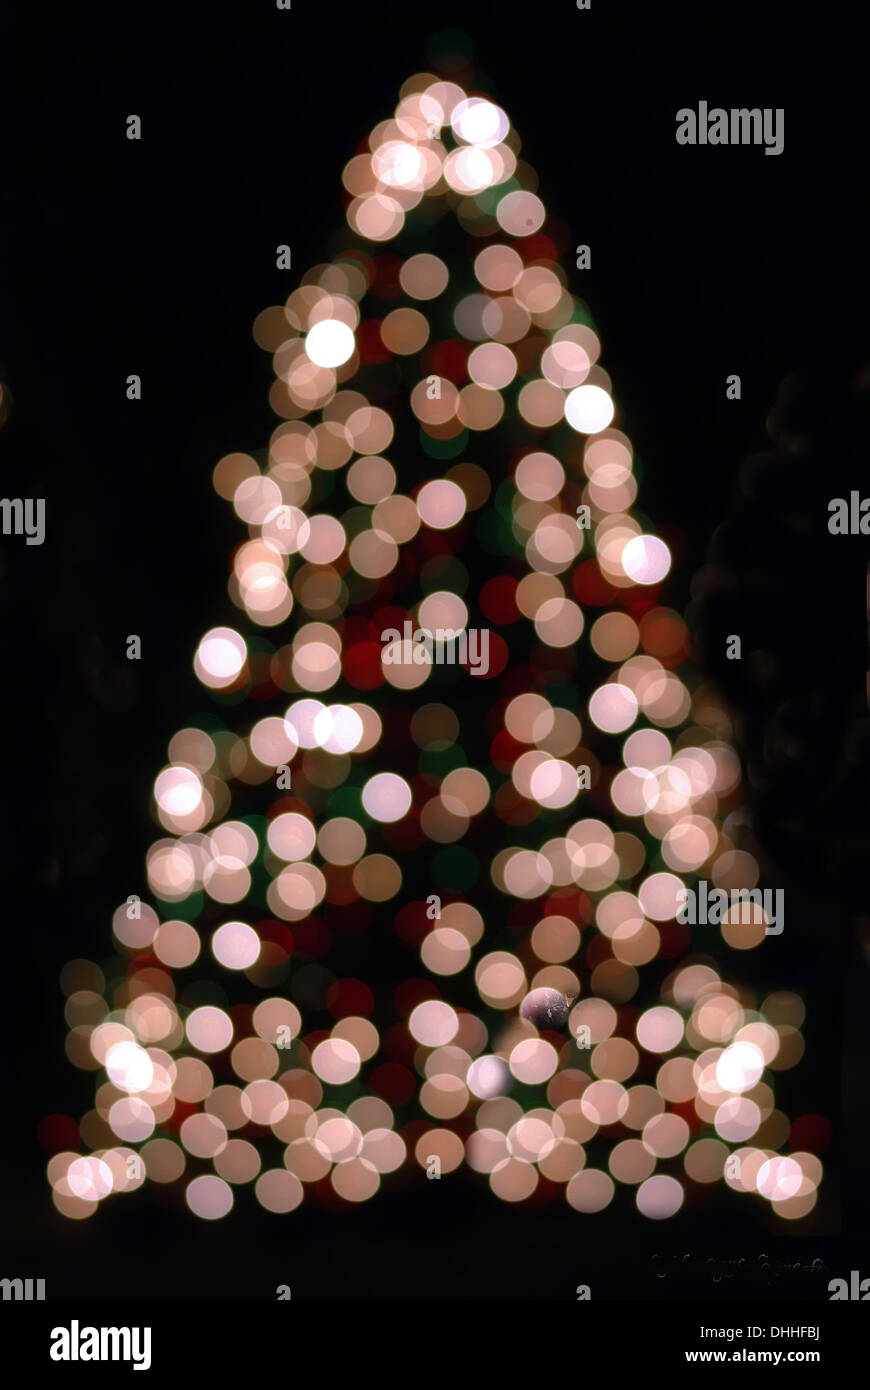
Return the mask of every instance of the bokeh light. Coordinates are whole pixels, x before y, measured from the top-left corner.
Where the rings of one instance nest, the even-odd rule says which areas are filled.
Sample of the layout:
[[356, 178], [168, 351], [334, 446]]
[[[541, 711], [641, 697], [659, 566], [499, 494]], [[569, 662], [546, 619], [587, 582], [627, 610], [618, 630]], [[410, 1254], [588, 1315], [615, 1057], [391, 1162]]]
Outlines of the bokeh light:
[[[62, 973], [69, 1062], [95, 1077], [94, 1107], [75, 1128], [85, 1154], [59, 1140], [46, 1168], [56, 1210], [75, 1221], [143, 1185], [177, 1189], [197, 1219], [232, 1220], [250, 1202], [279, 1218], [317, 1200], [351, 1210], [401, 1175], [410, 1192], [437, 1168], [506, 1203], [560, 1203], [573, 1219], [623, 1204], [636, 1220], [665, 1221], [726, 1187], [792, 1222], [812, 1211], [824, 1171], [809, 1139], [776, 1107], [775, 1080], [802, 1057], [805, 1004], [792, 990], [755, 991], [718, 973], [715, 944], [750, 952], [767, 940], [764, 910], [693, 925], [678, 920], [682, 890], [756, 888], [760, 865], [735, 816], [743, 788], [728, 715], [690, 665], [687, 622], [662, 599], [675, 555], [638, 509], [645, 489], [586, 306], [573, 293], [564, 231], [547, 210], [505, 111], [492, 99], [433, 73], [417, 73], [343, 169], [347, 230], [332, 261], [307, 271], [285, 300], [257, 316], [253, 336], [272, 362], [273, 433], [255, 453], [227, 453], [211, 475], [238, 528], [223, 601], [232, 619], [203, 633], [192, 658], [206, 711], [182, 723], [152, 775], [155, 840], [145, 851], [143, 883], [110, 914], [114, 961], [72, 960]], [[485, 660], [473, 671], [472, 638], [486, 635]], [[304, 181], [304, 165], [290, 153], [289, 178]], [[463, 236], [439, 238], [454, 216]]]

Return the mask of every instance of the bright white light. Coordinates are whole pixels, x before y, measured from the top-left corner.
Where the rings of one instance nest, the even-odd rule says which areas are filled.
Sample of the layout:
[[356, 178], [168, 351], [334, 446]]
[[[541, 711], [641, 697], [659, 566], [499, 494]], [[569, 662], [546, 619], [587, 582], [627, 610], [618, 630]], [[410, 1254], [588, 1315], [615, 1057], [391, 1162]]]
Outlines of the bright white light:
[[359, 743], [363, 734], [363, 723], [356, 711], [345, 705], [332, 705], [321, 710], [316, 716], [313, 723], [313, 733], [318, 745], [330, 753], [341, 754], [352, 751]]
[[260, 954], [261, 942], [256, 932], [247, 924], [240, 922], [229, 922], [219, 927], [213, 936], [211, 944], [213, 953], [218, 961], [228, 969], [246, 970], [256, 962]]
[[411, 789], [405, 781], [396, 774], [385, 772], [371, 777], [363, 788], [362, 795], [363, 807], [372, 818], [381, 822], [392, 823], [404, 817], [410, 808], [412, 801]]
[[627, 543], [622, 553], [621, 562], [626, 574], [637, 583], [646, 585], [658, 583], [668, 574], [671, 563], [671, 557], [667, 545], [655, 535], [638, 535]]
[[609, 682], [595, 690], [589, 701], [589, 714], [596, 726], [608, 733], [620, 733], [628, 729], [637, 717], [638, 703], [633, 691], [622, 683]]
[[176, 766], [164, 769], [157, 777], [154, 788], [154, 796], [163, 811], [171, 816], [182, 817], [194, 812], [202, 800], [202, 785], [196, 773], [184, 767]]
[[335, 368], [348, 361], [354, 352], [355, 344], [354, 334], [350, 328], [341, 321], [329, 319], [315, 324], [308, 333], [305, 339], [305, 350], [310, 360], [320, 367]]
[[247, 649], [243, 638], [231, 628], [213, 628], [202, 638], [194, 658], [194, 669], [199, 679], [210, 688], [219, 689], [233, 683], [241, 671], [247, 656]]
[[424, 171], [424, 160], [419, 150], [413, 145], [403, 141], [388, 141], [377, 149], [372, 158], [372, 167], [377, 180], [388, 186], [408, 187], [418, 181]]
[[567, 422], [578, 432], [589, 435], [595, 434], [606, 428], [614, 417], [614, 407], [612, 399], [603, 388], [593, 385], [581, 385], [570, 392], [565, 402], [564, 412]]
[[506, 1092], [511, 1079], [509, 1070], [503, 1059], [494, 1055], [486, 1055], [475, 1060], [469, 1068], [466, 1079], [466, 1083], [470, 1091], [480, 1099], [488, 1099]]
[[764, 1060], [761, 1052], [755, 1045], [745, 1041], [740, 1041], [726, 1048], [718, 1059], [716, 1066], [716, 1081], [723, 1090], [734, 1092], [741, 1092], [751, 1089], [760, 1079], [764, 1069]]
[[300, 747], [311, 750], [319, 745], [315, 725], [318, 717], [326, 708], [321, 701], [313, 699], [303, 699], [295, 702], [288, 708], [284, 720], [285, 730], [289, 738]]
[[454, 109], [451, 120], [452, 127], [457, 137], [469, 143], [485, 147], [493, 146], [503, 140], [509, 129], [509, 121], [504, 111], [493, 103], [479, 97], [472, 97], [460, 102]]
[[73, 1195], [87, 1202], [96, 1202], [107, 1196], [114, 1188], [114, 1179], [111, 1169], [103, 1160], [91, 1157], [81, 1157], [73, 1161], [67, 1170], [66, 1180]]
[[469, 147], [458, 152], [456, 163], [456, 171], [459, 179], [464, 186], [470, 190], [479, 191], [486, 187], [491, 183], [493, 176], [493, 166], [490, 159], [483, 150], [478, 147]]
[[106, 1070], [110, 1079], [118, 1089], [131, 1093], [146, 1090], [151, 1084], [154, 1074], [153, 1062], [147, 1052], [132, 1041], [122, 1041], [109, 1049], [106, 1059]]

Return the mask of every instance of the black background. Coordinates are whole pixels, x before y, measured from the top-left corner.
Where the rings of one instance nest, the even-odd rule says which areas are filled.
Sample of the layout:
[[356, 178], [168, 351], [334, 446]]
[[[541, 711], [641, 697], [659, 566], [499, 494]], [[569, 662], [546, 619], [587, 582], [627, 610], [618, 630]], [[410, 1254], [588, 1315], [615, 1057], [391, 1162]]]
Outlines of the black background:
[[[594, 4], [587, 14], [570, 3], [358, 6], [181, 3], [170, 6], [9, 7], [0, 21], [5, 74], [1, 180], [4, 236], [0, 374], [14, 401], [0, 438], [3, 495], [46, 497], [48, 538], [41, 548], [2, 538], [6, 948], [5, 1221], [4, 1273], [48, 1275], [50, 1296], [269, 1299], [283, 1282], [300, 1298], [570, 1298], [580, 1282], [601, 1298], [687, 1296], [693, 1281], [656, 1280], [648, 1262], [660, 1251], [780, 1261], [825, 1259], [829, 1276], [791, 1275], [790, 1294], [818, 1298], [830, 1275], [847, 1273], [866, 1221], [863, 1023], [869, 976], [851, 923], [861, 910], [867, 722], [864, 695], [864, 539], [827, 537], [825, 500], [866, 479], [867, 409], [855, 405], [854, 372], [866, 355], [864, 47], [847, 4]], [[789, 680], [817, 696], [785, 784], [803, 803], [810, 829], [783, 833], [777, 776], [756, 786], [765, 846], [797, 905], [786, 955], [758, 965], [759, 978], [811, 992], [799, 1108], [831, 1114], [839, 1133], [818, 1215], [793, 1236], [767, 1221], [761, 1204], [726, 1200], [709, 1215], [638, 1227], [630, 1201], [599, 1217], [510, 1209], [485, 1191], [428, 1183], [425, 1202], [386, 1196], [347, 1214], [305, 1208], [283, 1223], [244, 1203], [216, 1229], [140, 1195], [72, 1224], [52, 1209], [34, 1126], [47, 1111], [82, 1112], [91, 1083], [65, 1062], [59, 969], [69, 957], [106, 955], [111, 911], [141, 874], [150, 786], [178, 721], [204, 703], [190, 672], [191, 647], [204, 627], [226, 620], [225, 558], [240, 536], [230, 507], [212, 492], [210, 472], [223, 453], [262, 447], [275, 423], [267, 404], [271, 362], [250, 337], [255, 314], [286, 297], [341, 224], [340, 171], [375, 122], [390, 114], [404, 78], [427, 67], [430, 35], [456, 25], [473, 39], [477, 81], [507, 108], [549, 207], [593, 253], [581, 286], [603, 334], [603, 356], [645, 471], [641, 504], [655, 521], [680, 527], [689, 551], [669, 597], [682, 608], [715, 531], [728, 518], [725, 560], [741, 595], [776, 594], [765, 613], [768, 648], [782, 653]], [[739, 473], [746, 457], [766, 448], [765, 422], [785, 377], [806, 372], [795, 410], [812, 443], [776, 496], [806, 518], [799, 545], [756, 555]], [[712, 104], [785, 108], [785, 152], [676, 146], [674, 112], [703, 98]], [[775, 717], [749, 679], [731, 691], [744, 718], [748, 757]], [[770, 1296], [770, 1274], [735, 1285], [707, 1275], [704, 1294]], [[717, 647], [716, 604], [700, 613], [700, 646]], [[296, 273], [275, 269], [275, 246], [291, 243]], [[125, 636], [141, 633], [146, 660], [126, 662]], [[125, 400], [128, 373], [142, 374], [143, 402]], [[128, 114], [143, 117], [142, 142], [124, 139]], [[741, 374], [742, 401], [725, 401], [727, 374]]]

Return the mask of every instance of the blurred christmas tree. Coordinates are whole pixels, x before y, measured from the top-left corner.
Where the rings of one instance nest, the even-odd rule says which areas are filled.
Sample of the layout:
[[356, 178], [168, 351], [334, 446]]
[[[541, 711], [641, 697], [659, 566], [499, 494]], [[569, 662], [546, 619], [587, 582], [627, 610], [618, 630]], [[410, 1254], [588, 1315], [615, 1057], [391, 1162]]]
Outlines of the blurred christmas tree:
[[784, 1218], [811, 1211], [822, 1169], [813, 1153], [781, 1154], [791, 1126], [776, 1106], [768, 1074], [799, 1059], [803, 1004], [790, 992], [758, 997], [719, 978], [713, 953], [720, 934], [733, 949], [760, 946], [769, 924], [760, 906], [694, 928], [675, 921], [682, 887], [754, 888], [759, 867], [739, 843], [740, 770], [726, 716], [690, 667], [685, 623], [658, 599], [672, 556], [639, 512], [632, 445], [621, 429], [595, 326], [560, 263], [568, 235], [546, 212], [503, 109], [429, 73], [416, 75], [344, 171], [347, 226], [329, 263], [313, 267], [285, 303], [258, 316], [254, 338], [274, 359], [271, 404], [280, 420], [261, 458], [232, 453], [217, 464], [213, 483], [249, 530], [233, 555], [229, 594], [241, 617], [202, 636], [193, 663], [213, 707], [174, 734], [153, 791], [162, 834], [146, 855], [149, 904], [133, 894], [113, 917], [119, 960], [109, 971], [79, 960], [64, 971], [71, 1060], [103, 1076], [79, 1130], [87, 1156], [64, 1149], [48, 1165], [56, 1206], [69, 1217], [87, 1216], [110, 1193], [181, 1180], [190, 1209], [211, 1220], [231, 1209], [234, 1186], [251, 1183], [262, 1207], [287, 1213], [309, 1195], [363, 1201], [386, 1180], [412, 1190], [465, 1164], [504, 1201], [566, 1199], [578, 1211], [600, 1210], [627, 1184], [645, 1216], [667, 1217], [716, 1182], [767, 1198]]

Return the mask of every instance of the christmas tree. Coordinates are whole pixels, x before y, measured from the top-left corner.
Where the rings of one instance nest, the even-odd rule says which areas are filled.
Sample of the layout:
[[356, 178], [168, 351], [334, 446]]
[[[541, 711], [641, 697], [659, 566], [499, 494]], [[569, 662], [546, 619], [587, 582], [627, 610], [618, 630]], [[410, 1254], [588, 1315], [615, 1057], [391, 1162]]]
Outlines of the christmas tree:
[[787, 1148], [791, 1125], [775, 1104], [772, 1076], [800, 1059], [803, 1004], [789, 991], [759, 996], [720, 977], [716, 944], [748, 951], [781, 931], [781, 918], [756, 889], [760, 869], [741, 841], [741, 779], [727, 715], [691, 664], [686, 623], [659, 599], [672, 554], [639, 509], [638, 472], [588, 309], [572, 288], [589, 256], [547, 212], [504, 110], [487, 96], [426, 72], [405, 83], [393, 116], [378, 124], [343, 170], [347, 224], [328, 262], [309, 269], [285, 302], [258, 315], [253, 334], [275, 365], [270, 401], [279, 422], [261, 455], [230, 453], [215, 466], [214, 485], [248, 530], [233, 554], [228, 594], [238, 616], [201, 636], [193, 664], [211, 706], [173, 734], [153, 788], [160, 833], [146, 855], [146, 885], [114, 911], [115, 963], [73, 962], [63, 971], [70, 1060], [98, 1076], [94, 1105], [79, 1124], [82, 1153], [64, 1147], [47, 1167], [56, 1208], [73, 1219], [88, 1216], [110, 1195], [181, 1182], [189, 1209], [206, 1220], [226, 1216], [244, 1184], [266, 1210], [286, 1214], [306, 1198], [363, 1202], [388, 1182], [410, 1191], [457, 1172], [507, 1202], [561, 1200], [580, 1212], [600, 1211], [627, 1187], [643, 1216], [664, 1219], [718, 1184], [766, 1199], [787, 1220], [812, 1211], [822, 1168], [815, 1154]]

